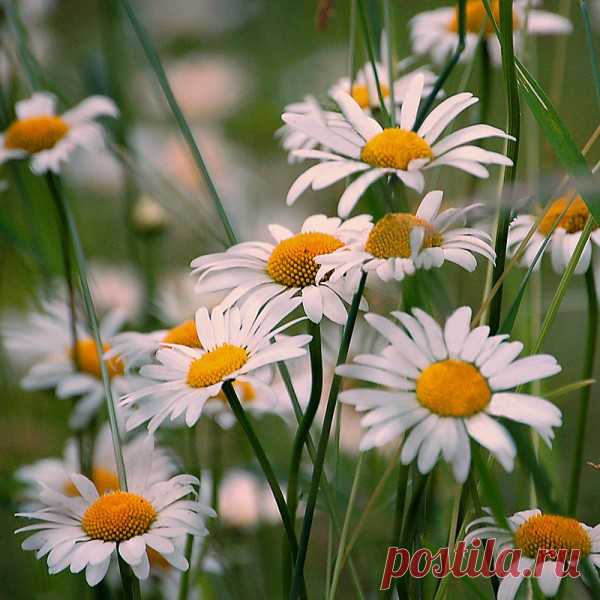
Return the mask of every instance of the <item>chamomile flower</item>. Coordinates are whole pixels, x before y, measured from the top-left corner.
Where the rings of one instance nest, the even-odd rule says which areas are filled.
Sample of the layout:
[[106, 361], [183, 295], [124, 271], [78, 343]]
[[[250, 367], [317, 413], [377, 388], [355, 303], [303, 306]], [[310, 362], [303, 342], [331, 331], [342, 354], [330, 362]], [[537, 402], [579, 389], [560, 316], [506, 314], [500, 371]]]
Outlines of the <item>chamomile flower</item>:
[[[429, 54], [436, 63], [441, 64], [454, 52], [458, 44], [458, 7], [448, 6], [420, 13], [411, 19], [410, 24], [413, 51], [417, 54]], [[515, 46], [517, 51], [522, 47], [522, 34], [537, 35], [568, 34], [573, 30], [569, 20], [559, 15], [535, 9], [527, 9], [529, 0], [516, 0], [513, 4], [513, 25]], [[471, 59], [477, 48], [481, 34], [488, 48], [493, 64], [501, 65], [501, 55], [500, 46], [492, 24], [488, 17], [483, 0], [467, 0], [466, 9], [466, 25], [465, 48], [460, 59], [466, 61]], [[491, 0], [490, 2], [495, 19], [499, 24], [499, 0]]]
[[540, 570], [536, 573], [536, 559], [540, 550], [553, 551], [558, 553], [561, 549], [570, 551], [579, 550], [581, 559], [587, 561], [592, 568], [600, 566], [600, 525], [593, 528], [570, 517], [542, 513], [538, 508], [518, 512], [507, 518], [510, 530], [497, 523], [494, 517], [490, 515], [474, 520], [467, 528], [468, 533], [464, 540], [469, 545], [474, 539], [496, 539], [495, 554], [505, 549], [521, 550], [521, 557], [518, 564], [519, 576], [509, 574], [502, 579], [496, 596], [505, 600], [512, 600], [517, 597], [519, 588], [525, 577], [535, 577], [545, 598], [556, 596], [561, 580], [557, 573], [557, 560], [547, 556]]
[[473, 271], [477, 264], [474, 253], [478, 253], [493, 262], [496, 254], [489, 243], [490, 237], [487, 233], [473, 228], [464, 228], [467, 212], [480, 206], [476, 204], [460, 209], [452, 208], [439, 212], [443, 195], [443, 191], [432, 191], [423, 198], [414, 216], [408, 213], [392, 213], [386, 215], [372, 227], [363, 231], [360, 238], [330, 254], [318, 257], [316, 261], [321, 265], [316, 280], [326, 275], [332, 283], [344, 276], [349, 276], [362, 270], [375, 272], [382, 281], [402, 280], [405, 275], [413, 274], [416, 269], [427, 269], [441, 267], [446, 260], [457, 264], [468, 271]]
[[171, 540], [186, 533], [203, 537], [207, 532], [204, 523], [206, 515], [214, 516], [214, 512], [196, 500], [185, 500], [185, 496], [197, 493], [198, 479], [189, 475], [179, 475], [166, 480], [151, 482], [152, 462], [152, 439], [148, 438], [143, 449], [135, 456], [128, 473], [129, 491], [114, 491], [101, 494], [94, 483], [82, 475], [74, 473], [69, 477], [78, 495], [64, 494], [42, 484], [39, 499], [44, 508], [16, 515], [35, 520], [35, 524], [19, 528], [17, 532], [35, 532], [22, 543], [23, 550], [36, 550], [38, 559], [46, 556], [50, 575], [69, 569], [73, 574], [85, 570], [86, 582], [93, 587], [104, 579], [112, 559], [116, 559], [116, 553], [129, 564], [137, 579], [147, 579], [150, 569], [147, 549], [153, 549], [175, 568], [187, 571], [188, 563], [182, 551]]
[[[100, 358], [97, 353], [95, 343], [87, 326], [82, 321], [76, 322], [77, 345], [74, 349], [71, 334], [69, 307], [60, 301], [42, 303], [43, 312], [30, 314], [26, 323], [18, 326], [7, 324], [3, 332], [5, 344], [8, 350], [21, 354], [28, 351], [36, 360], [20, 384], [27, 390], [54, 390], [58, 398], [78, 398], [69, 421], [71, 428], [78, 429], [84, 427], [103, 405], [105, 396], [101, 375]], [[136, 388], [142, 381], [138, 376], [125, 374], [124, 364], [117, 355], [105, 362], [111, 382], [112, 392], [115, 399]], [[110, 340], [121, 327], [126, 317], [122, 311], [110, 311], [100, 322], [100, 333], [105, 352], [110, 350]], [[75, 360], [79, 369], [75, 369]]]
[[[590, 214], [587, 206], [581, 197], [568, 194], [553, 201], [527, 244], [525, 251], [520, 262], [522, 266], [529, 267], [548, 236], [552, 236], [546, 248], [550, 252], [553, 268], [558, 273], [563, 273], [573, 254]], [[575, 273], [579, 274], [586, 273], [594, 256], [593, 267], [596, 281], [600, 283], [600, 231], [595, 224], [590, 238], [586, 243], [582, 254], [575, 269]], [[513, 221], [509, 234], [508, 247], [510, 252], [514, 253], [525, 238], [531, 228], [537, 220], [535, 215], [520, 215]], [[539, 270], [542, 260], [538, 260], [534, 268]], [[552, 228], [564, 211], [553, 233]], [[593, 251], [594, 246], [598, 249]]]
[[301, 295], [303, 307], [307, 317], [318, 324], [324, 316], [337, 324], [345, 324], [347, 313], [344, 302], [350, 302], [355, 289], [344, 280], [332, 284], [324, 278], [317, 282], [316, 277], [319, 266], [315, 260], [317, 256], [334, 252], [352, 239], [369, 225], [370, 217], [365, 215], [343, 222], [338, 218], [329, 218], [323, 215], [313, 215], [305, 220], [299, 233], [295, 234], [290, 230], [279, 225], [270, 225], [269, 230], [276, 243], [248, 242], [237, 244], [224, 252], [198, 257], [191, 262], [193, 274], [199, 275], [196, 291], [203, 293], [225, 290], [231, 290], [222, 302], [223, 306], [230, 306], [236, 301], [251, 295], [265, 302], [274, 297], [285, 292]]
[[[301, 298], [290, 298], [289, 292], [265, 304], [252, 298], [240, 306], [234, 306], [227, 310], [217, 306], [210, 314], [204, 307], [197, 310], [196, 317], [197, 334], [200, 341], [200, 349], [178, 345], [162, 348], [156, 353], [157, 365], [145, 365], [139, 373], [148, 379], [148, 385], [126, 396], [120, 403], [124, 406], [137, 405], [134, 413], [127, 421], [127, 428], [132, 429], [148, 420], [149, 431], [154, 432], [168, 416], [172, 421], [185, 414], [185, 423], [189, 428], [195, 424], [209, 400], [218, 398], [224, 382], [235, 381], [237, 386], [248, 386], [253, 395], [257, 389], [264, 397], [274, 396], [269, 387], [258, 375], [257, 371], [273, 363], [304, 355], [306, 351], [303, 347], [309, 342], [310, 336], [303, 335], [280, 338], [276, 337], [296, 320], [279, 326], [282, 319], [293, 311], [301, 303]], [[253, 397], [239, 399], [252, 411]]]
[[461, 112], [478, 101], [471, 93], [460, 93], [446, 99], [429, 113], [418, 128], [414, 130], [425, 80], [421, 73], [413, 77], [408, 86], [399, 116], [399, 126], [383, 128], [372, 118], [366, 115], [353, 98], [340, 90], [331, 95], [342, 111], [347, 128], [342, 132], [303, 115], [285, 113], [282, 118], [288, 125], [313, 137], [331, 150], [296, 150], [294, 155], [321, 161], [299, 176], [292, 185], [287, 195], [287, 202], [290, 206], [310, 185], [315, 190], [323, 189], [351, 175], [359, 175], [345, 190], [338, 203], [338, 214], [342, 217], [349, 215], [359, 199], [369, 186], [382, 177], [395, 176], [408, 187], [421, 192], [424, 186], [424, 170], [445, 165], [465, 171], [477, 177], [486, 178], [489, 174], [484, 164], [512, 165], [512, 161], [504, 155], [468, 144], [473, 141], [489, 137], [510, 138], [508, 134], [494, 127], [482, 124], [468, 126], [437, 140], [445, 129]]
[[[15, 474], [16, 478], [27, 486], [24, 492], [24, 498], [28, 509], [38, 496], [39, 483], [67, 496], [78, 496], [79, 492], [71, 480], [71, 474], [79, 471], [80, 467], [78, 446], [75, 438], [67, 441], [62, 458], [46, 458], [20, 468]], [[119, 489], [119, 485], [110, 428], [106, 423], [98, 433], [94, 441], [91, 479], [100, 495]], [[153, 467], [148, 480], [150, 484], [162, 481], [174, 474], [174, 464], [170, 455], [159, 447], [154, 447], [151, 458]], [[140, 435], [124, 445], [123, 452], [126, 469], [130, 468], [139, 452], [144, 449], [145, 437]]]
[[96, 118], [103, 116], [118, 117], [118, 110], [111, 99], [101, 96], [91, 96], [75, 107], [60, 115], [56, 114], [56, 99], [52, 94], [44, 92], [36, 92], [28, 99], [16, 103], [15, 110], [17, 119], [0, 135], [0, 164], [13, 159], [31, 158], [31, 168], [37, 175], [52, 171], [58, 173], [61, 168], [61, 163], [66, 162], [73, 151], [78, 147], [94, 150], [103, 147], [103, 134], [101, 126], [94, 122]]
[[420, 472], [429, 473], [441, 455], [452, 467], [456, 479], [462, 483], [466, 480], [470, 467], [471, 456], [469, 437], [488, 449], [508, 472], [512, 470], [516, 452], [514, 442], [503, 425], [498, 421], [499, 417], [523, 423], [535, 429], [550, 446], [553, 435], [552, 427], [561, 426], [561, 411], [551, 403], [539, 397], [513, 391], [517, 386], [554, 375], [562, 369], [551, 355], [537, 355], [516, 359], [524, 347], [521, 342], [507, 342], [508, 335], [489, 336], [489, 327], [483, 326], [470, 330], [471, 308], [462, 306], [449, 317], [443, 329], [425, 311], [415, 308], [412, 315], [396, 311], [392, 312], [399, 325], [384, 317], [368, 313], [365, 318], [390, 344], [380, 353], [355, 356], [354, 363], [340, 366], [336, 372], [340, 375], [386, 386], [386, 390], [367, 388], [352, 389], [342, 393], [339, 399], [367, 413], [361, 423], [368, 430], [361, 441], [361, 451], [383, 445], [412, 428], [403, 445], [401, 460], [406, 465], [417, 457], [417, 465]]

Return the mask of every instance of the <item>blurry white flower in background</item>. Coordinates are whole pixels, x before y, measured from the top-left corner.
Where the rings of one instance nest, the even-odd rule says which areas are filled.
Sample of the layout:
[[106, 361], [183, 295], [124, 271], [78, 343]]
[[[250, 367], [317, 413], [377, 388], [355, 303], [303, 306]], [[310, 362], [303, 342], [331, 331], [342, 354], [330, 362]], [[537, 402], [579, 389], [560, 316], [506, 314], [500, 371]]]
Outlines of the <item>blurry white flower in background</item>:
[[29, 25], [34, 25], [38, 24], [46, 18], [56, 7], [56, 0], [20, 0], [18, 4], [19, 13], [24, 22], [25, 22]]
[[111, 152], [85, 153], [76, 153], [65, 167], [65, 174], [75, 187], [80, 187], [97, 194], [116, 195], [122, 192], [125, 178], [122, 166], [116, 156]]

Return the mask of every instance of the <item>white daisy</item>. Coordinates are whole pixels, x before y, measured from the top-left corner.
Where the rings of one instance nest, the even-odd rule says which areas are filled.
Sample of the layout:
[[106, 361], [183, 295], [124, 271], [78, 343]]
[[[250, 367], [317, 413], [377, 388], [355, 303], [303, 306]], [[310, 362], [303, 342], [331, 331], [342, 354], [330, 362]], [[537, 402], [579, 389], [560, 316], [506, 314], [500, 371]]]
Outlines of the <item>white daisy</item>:
[[[409, 23], [413, 50], [417, 54], [429, 54], [436, 63], [443, 63], [455, 50], [458, 44], [458, 8], [453, 5], [417, 14]], [[522, 48], [525, 29], [528, 35], [566, 34], [572, 31], [571, 22], [562, 16], [545, 11], [530, 9], [527, 15], [527, 4], [533, 4], [528, 0], [516, 0], [513, 4], [513, 23], [515, 48], [517, 52]], [[466, 25], [465, 48], [461, 56], [462, 61], [470, 61], [477, 48], [481, 34], [485, 27], [484, 36], [493, 64], [501, 65], [501, 53], [500, 46], [492, 24], [489, 20], [484, 4], [482, 0], [468, 0], [466, 7]], [[495, 19], [499, 24], [499, 0], [491, 0], [490, 2]]]
[[[522, 266], [529, 267], [533, 262], [538, 252], [550, 233], [554, 224], [561, 214], [567, 209], [553, 232], [545, 251], [549, 249], [554, 270], [558, 273], [563, 273], [573, 254], [589, 216], [589, 209], [581, 197], [568, 194], [553, 201], [529, 241], [520, 262]], [[587, 271], [593, 258], [594, 273], [596, 282], [600, 282], [600, 229], [595, 225], [590, 238], [586, 244], [575, 270], [575, 274], [581, 274]], [[508, 246], [509, 252], [514, 254], [531, 228], [537, 220], [535, 215], [520, 215], [513, 222], [509, 233]], [[538, 260], [535, 266], [536, 270], [540, 268], [541, 260]]]
[[355, 288], [342, 279], [334, 284], [323, 279], [317, 283], [316, 276], [319, 266], [315, 260], [316, 256], [333, 252], [354, 238], [369, 225], [370, 218], [367, 214], [343, 222], [338, 218], [329, 218], [323, 215], [313, 215], [304, 221], [300, 233], [296, 234], [280, 225], [270, 225], [269, 230], [276, 243], [250, 242], [241, 243], [231, 247], [225, 252], [198, 257], [191, 262], [193, 274], [200, 274], [196, 290], [201, 293], [225, 290], [231, 290], [221, 304], [229, 306], [239, 299], [249, 295], [264, 302], [279, 294], [290, 291], [301, 296], [305, 313], [311, 321], [319, 323], [324, 315], [335, 323], [342, 324], [346, 322], [347, 312], [343, 301], [350, 303]]
[[[38, 488], [40, 484], [68, 496], [78, 496], [79, 492], [71, 480], [70, 475], [80, 470], [79, 450], [76, 439], [69, 439], [62, 458], [46, 458], [18, 469], [15, 475], [18, 480], [25, 484], [24, 497], [27, 503], [27, 510], [31, 509], [30, 503], [38, 499]], [[107, 492], [119, 490], [119, 485], [110, 428], [106, 423], [98, 433], [94, 441], [91, 479], [101, 495]], [[169, 454], [160, 448], [155, 447], [151, 458], [153, 467], [148, 480], [149, 484], [163, 481], [174, 474], [174, 464]], [[146, 436], [138, 436], [123, 446], [123, 452], [126, 470], [130, 468], [139, 452], [143, 450]]]
[[467, 528], [468, 533], [464, 540], [468, 545], [474, 540], [491, 538], [496, 540], [495, 555], [504, 549], [518, 549], [522, 554], [518, 564], [520, 576], [508, 575], [502, 579], [496, 597], [503, 600], [512, 600], [517, 596], [518, 590], [524, 578], [534, 576], [545, 598], [556, 596], [561, 580], [557, 574], [557, 561], [547, 557], [542, 566], [539, 575], [535, 574], [536, 558], [539, 550], [552, 550], [559, 552], [562, 548], [570, 551], [578, 549], [581, 553], [581, 560], [587, 561], [592, 568], [600, 566], [600, 524], [593, 528], [572, 518], [558, 515], [543, 514], [538, 508], [518, 512], [507, 518], [509, 530], [502, 526], [490, 515], [474, 520]]
[[413, 274], [416, 269], [427, 269], [441, 267], [446, 260], [457, 264], [468, 271], [473, 271], [477, 264], [474, 253], [478, 253], [493, 262], [496, 254], [490, 245], [490, 235], [477, 229], [465, 227], [467, 212], [482, 205], [476, 204], [461, 209], [452, 208], [439, 212], [443, 195], [443, 191], [431, 191], [423, 198], [415, 214], [395, 213], [385, 215], [378, 223], [362, 232], [360, 238], [332, 253], [315, 258], [321, 266], [317, 275], [317, 281], [326, 275], [333, 284], [341, 277], [359, 273], [363, 269], [368, 272], [374, 271], [382, 281], [401, 280], [407, 275]]
[[37, 511], [22, 513], [16, 515], [37, 520], [35, 524], [20, 528], [17, 532], [35, 532], [22, 543], [23, 550], [35, 550], [37, 559], [46, 556], [50, 574], [61, 572], [68, 567], [75, 574], [85, 569], [87, 583], [91, 586], [98, 584], [106, 575], [112, 558], [118, 553], [131, 567], [137, 579], [148, 578], [150, 568], [147, 549], [152, 548], [177, 569], [186, 570], [189, 564], [180, 549], [176, 548], [171, 539], [187, 534], [203, 537], [207, 532], [204, 523], [206, 515], [215, 516], [213, 511], [195, 500], [182, 498], [191, 494], [197, 494], [198, 480], [191, 475], [179, 475], [168, 480], [149, 482], [152, 466], [152, 441], [149, 437], [142, 452], [138, 452], [128, 472], [129, 491], [114, 491], [100, 495], [95, 485], [83, 475], [71, 473], [71, 480], [78, 492], [79, 496], [67, 496], [42, 484], [39, 498], [44, 508]]
[[473, 141], [489, 137], [512, 138], [498, 128], [483, 124], [473, 125], [460, 129], [437, 141], [448, 125], [464, 110], [479, 100], [470, 93], [460, 93], [446, 99], [429, 113], [417, 130], [413, 132], [425, 81], [424, 75], [420, 74], [413, 77], [408, 86], [401, 109], [398, 127], [382, 128], [377, 121], [365, 114], [358, 104], [346, 93], [339, 91], [331, 95], [342, 111], [346, 128], [332, 128], [306, 116], [285, 113], [282, 118], [288, 125], [309, 135], [332, 150], [328, 152], [320, 150], [296, 150], [294, 155], [321, 161], [296, 178], [288, 193], [287, 202], [290, 206], [310, 186], [316, 190], [325, 188], [351, 175], [360, 174], [345, 190], [339, 201], [338, 214], [344, 218], [349, 214], [367, 188], [381, 177], [395, 175], [407, 186], [421, 193], [424, 186], [423, 170], [445, 165], [463, 170], [477, 177], [487, 178], [489, 174], [484, 164], [512, 165], [512, 161], [504, 155], [468, 144]]
[[31, 158], [31, 168], [37, 175], [51, 171], [58, 173], [62, 164], [78, 146], [92, 150], [101, 148], [103, 144], [103, 134], [101, 126], [94, 122], [97, 117], [104, 116], [118, 117], [118, 110], [111, 99], [101, 96], [91, 96], [60, 116], [56, 114], [56, 99], [52, 94], [44, 92], [35, 92], [30, 98], [16, 103], [15, 110], [17, 119], [0, 135], [0, 164], [12, 159]]
[[[245, 387], [248, 383], [253, 394], [259, 389], [261, 396], [273, 398], [273, 392], [259, 376], [256, 371], [275, 362], [301, 356], [307, 351], [303, 348], [311, 339], [307, 335], [275, 337], [297, 320], [278, 326], [282, 319], [296, 308], [301, 302], [300, 298], [290, 298], [289, 292], [271, 301], [262, 308], [263, 303], [252, 298], [240, 306], [235, 306], [227, 310], [217, 306], [210, 314], [204, 307], [197, 310], [196, 317], [197, 332], [202, 348], [193, 348], [177, 345], [160, 349], [155, 356], [159, 365], [146, 365], [140, 370], [141, 375], [155, 382], [126, 396], [120, 403], [125, 406], [137, 405], [137, 409], [127, 421], [127, 428], [132, 429], [148, 420], [149, 431], [154, 432], [168, 416], [172, 421], [184, 414], [187, 427], [194, 426], [208, 401], [219, 398], [224, 381], [235, 381], [237, 386]], [[245, 398], [243, 394], [240, 399], [249, 410], [253, 410], [253, 397]]]
[[[81, 320], [76, 324], [77, 336], [77, 349], [72, 348], [69, 307], [61, 301], [42, 303], [42, 312], [29, 314], [26, 324], [7, 324], [3, 330], [4, 341], [8, 350], [21, 354], [28, 351], [36, 361], [20, 383], [25, 390], [54, 390], [58, 398], [77, 398], [69, 423], [72, 428], [79, 429], [87, 425], [92, 417], [101, 409], [105, 400], [104, 388], [101, 376], [100, 363], [95, 344], [87, 325]], [[144, 381], [137, 376], [125, 374], [124, 363], [116, 356], [106, 361], [111, 382], [112, 392], [115, 399], [133, 390]], [[100, 322], [100, 333], [106, 352], [110, 349], [111, 338], [121, 327], [126, 317], [122, 311], [111, 311]], [[73, 356], [77, 358], [79, 369], [75, 370]]]
[[523, 347], [523, 343], [507, 341], [508, 335], [489, 336], [489, 327], [483, 326], [470, 330], [471, 308], [462, 306], [449, 317], [443, 329], [427, 314], [416, 307], [411, 314], [396, 311], [391, 313], [401, 325], [373, 313], [366, 315], [367, 322], [391, 343], [381, 353], [356, 356], [354, 363], [338, 367], [337, 374], [387, 386], [387, 391], [368, 388], [352, 389], [341, 393], [340, 400], [355, 406], [358, 411], [368, 411], [361, 424], [368, 430], [361, 443], [361, 450], [383, 445], [412, 428], [403, 445], [401, 460], [406, 465], [418, 456], [417, 465], [420, 472], [429, 473], [441, 453], [446, 462], [451, 463], [456, 479], [463, 483], [466, 479], [471, 465], [469, 437], [487, 448], [507, 471], [511, 471], [516, 452], [514, 442], [498, 418], [504, 418], [530, 425], [550, 445], [553, 435], [552, 427], [561, 426], [561, 411], [543, 398], [512, 391], [515, 387], [556, 374], [562, 369], [551, 355], [535, 355], [516, 360]]

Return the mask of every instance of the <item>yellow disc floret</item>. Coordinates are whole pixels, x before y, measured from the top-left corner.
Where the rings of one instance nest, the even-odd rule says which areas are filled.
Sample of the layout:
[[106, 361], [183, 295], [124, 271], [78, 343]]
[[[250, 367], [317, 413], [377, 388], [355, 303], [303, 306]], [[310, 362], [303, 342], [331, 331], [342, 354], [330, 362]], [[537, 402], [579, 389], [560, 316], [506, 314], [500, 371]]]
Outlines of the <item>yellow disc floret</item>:
[[488, 404], [491, 398], [491, 393], [486, 380], [474, 365], [460, 360], [449, 359], [440, 362], [434, 363], [425, 368], [417, 380], [416, 385], [416, 392], [417, 398], [421, 405], [440, 416], [457, 417], [465, 417], [473, 415], [483, 410]]
[[163, 343], [176, 344], [196, 348], [201, 348], [201, 344], [199, 339], [195, 322], [192, 320], [187, 320], [169, 330], [162, 340]]
[[247, 350], [242, 347], [230, 344], [224, 344], [208, 352], [199, 358], [194, 360], [189, 367], [187, 378], [188, 385], [195, 388], [200, 388], [210, 386], [222, 381], [229, 375], [243, 366], [248, 360], [249, 356]]
[[371, 230], [365, 245], [365, 250], [377, 258], [407, 258], [411, 257], [410, 237], [411, 231], [416, 227], [422, 227], [425, 233], [423, 241], [422, 248], [440, 247], [442, 243], [442, 236], [426, 221], [406, 213], [392, 213], [383, 217]]
[[362, 161], [375, 167], [406, 170], [410, 162], [415, 159], [432, 159], [433, 153], [429, 143], [415, 132], [396, 127], [385, 129], [380, 133], [371, 138], [362, 149], [360, 157]]
[[[89, 339], [78, 340], [75, 351], [70, 352], [71, 357], [76, 358], [79, 370], [101, 379], [100, 359], [96, 350], [95, 340]], [[105, 361], [110, 378], [124, 374], [124, 365], [118, 356]], [[103, 351], [106, 352], [110, 349], [110, 344], [103, 344]]]
[[[538, 227], [539, 231], [545, 236], [549, 235], [554, 224], [568, 205], [567, 210], [560, 220], [557, 226], [563, 229], [568, 233], [575, 233], [583, 230], [589, 217], [589, 210], [586, 204], [580, 196], [574, 197], [564, 196], [554, 200], [544, 215]], [[594, 229], [598, 227], [595, 223]]]
[[140, 495], [129, 492], [115, 491], [102, 496], [89, 506], [83, 515], [82, 527], [86, 534], [92, 538], [107, 541], [121, 542], [143, 534], [149, 530], [157, 515], [156, 511], [150, 502]]
[[69, 125], [58, 116], [42, 115], [27, 118], [15, 121], [10, 125], [5, 133], [4, 142], [5, 148], [15, 150], [23, 150], [30, 154], [34, 154], [46, 150], [52, 149], [67, 133], [69, 129]]
[[536, 515], [531, 517], [515, 531], [515, 545], [522, 551], [525, 556], [536, 558], [538, 550], [553, 550], [557, 552], [561, 549], [574, 550], [580, 550], [585, 556], [591, 552], [592, 543], [589, 535], [577, 520], [567, 517], [555, 515]]
[[[91, 478], [97, 489], [100, 495], [102, 495], [108, 492], [119, 490], [119, 484], [118, 477], [116, 473], [102, 467], [94, 467]], [[80, 494], [75, 485], [69, 480], [68, 484], [65, 487], [65, 494], [69, 496], [79, 496]]]
[[[493, 34], [494, 30], [493, 25], [487, 14], [485, 6], [482, 0], [468, 0], [466, 6], [466, 30], [471, 33], [479, 34], [486, 22], [485, 29], [486, 34]], [[456, 8], [453, 16], [448, 26], [449, 30], [455, 33], [458, 32], [459, 26], [458, 9]], [[490, 4], [495, 21], [499, 24], [500, 20], [499, 0], [490, 0]], [[519, 25], [519, 21], [517, 16], [513, 10], [513, 29], [517, 29]]]
[[[361, 84], [353, 84], [351, 92], [352, 97], [361, 108], [366, 109], [370, 107], [370, 103], [371, 99], [369, 93], [368, 86]], [[389, 96], [389, 88], [386, 84], [380, 84], [381, 95], [385, 98]], [[372, 100], [379, 102], [378, 97]]]
[[330, 234], [315, 232], [301, 233], [281, 241], [273, 250], [267, 264], [267, 272], [273, 280], [287, 287], [304, 287], [314, 285], [319, 266], [314, 260], [317, 256], [331, 253], [343, 246], [342, 242]]

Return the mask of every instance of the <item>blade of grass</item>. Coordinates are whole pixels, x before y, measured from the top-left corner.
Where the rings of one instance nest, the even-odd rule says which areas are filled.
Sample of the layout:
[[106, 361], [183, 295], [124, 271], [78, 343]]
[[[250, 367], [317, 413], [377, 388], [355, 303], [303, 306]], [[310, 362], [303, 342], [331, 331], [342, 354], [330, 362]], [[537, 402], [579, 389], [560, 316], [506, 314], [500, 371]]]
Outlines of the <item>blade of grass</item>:
[[596, 90], [596, 95], [599, 106], [600, 106], [600, 68], [598, 62], [597, 54], [594, 42], [594, 38], [590, 22], [589, 11], [586, 0], [580, 0], [580, 9], [584, 26], [588, 51], [590, 56], [590, 60], [594, 82]]

